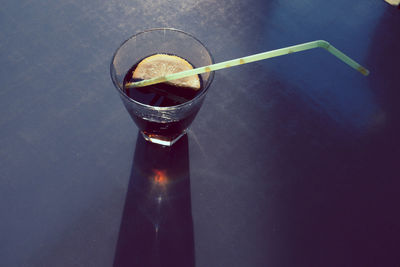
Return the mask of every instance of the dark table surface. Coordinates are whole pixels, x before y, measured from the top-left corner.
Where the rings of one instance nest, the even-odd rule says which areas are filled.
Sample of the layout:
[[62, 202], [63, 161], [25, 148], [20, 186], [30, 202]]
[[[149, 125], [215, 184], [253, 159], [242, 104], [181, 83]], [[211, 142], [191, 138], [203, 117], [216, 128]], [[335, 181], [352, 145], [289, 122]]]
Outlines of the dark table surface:
[[[399, 162], [400, 10], [380, 0], [306, 0], [284, 1], [248, 0], [94, 1], [3, 0], [0, 11], [0, 266], [251, 266], [400, 266]], [[325, 39], [371, 70], [371, 74], [366, 78], [322, 50], [314, 50], [218, 71], [206, 100], [187, 136], [170, 149], [152, 145], [143, 141], [112, 85], [109, 74], [111, 56], [120, 43], [134, 33], [153, 27], [175, 27], [194, 34], [209, 47], [217, 62], [318, 39]]]

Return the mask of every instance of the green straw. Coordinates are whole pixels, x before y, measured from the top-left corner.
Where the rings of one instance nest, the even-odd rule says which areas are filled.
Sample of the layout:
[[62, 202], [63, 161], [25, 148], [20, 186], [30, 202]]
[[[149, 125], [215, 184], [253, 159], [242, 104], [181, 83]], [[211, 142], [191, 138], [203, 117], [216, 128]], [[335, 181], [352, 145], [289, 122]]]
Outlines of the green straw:
[[126, 84], [125, 87], [129, 88], [136, 87], [141, 87], [159, 83], [173, 80], [204, 73], [214, 71], [239, 65], [253, 62], [275, 57], [311, 49], [320, 47], [323, 48], [365, 76], [369, 75], [369, 71], [365, 68], [326, 41], [322, 40], [315, 41], [309, 42], [275, 50], [269, 51], [248, 56], [218, 63], [206, 66], [167, 75], [136, 82]]

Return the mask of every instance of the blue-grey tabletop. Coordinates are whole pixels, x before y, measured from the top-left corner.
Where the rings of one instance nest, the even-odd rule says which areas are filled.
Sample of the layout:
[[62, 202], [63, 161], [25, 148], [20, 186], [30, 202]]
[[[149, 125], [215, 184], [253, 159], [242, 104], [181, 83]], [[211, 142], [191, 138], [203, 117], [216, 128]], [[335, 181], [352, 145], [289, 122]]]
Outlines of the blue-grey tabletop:
[[[144, 266], [248, 266], [400, 266], [400, 186], [399, 98], [400, 80], [400, 10], [382, 0], [325, 1], [317, 0], [247, 0], [95, 1], [2, 0], [0, 11], [0, 266]], [[207, 46], [217, 62], [319, 39], [326, 40], [370, 70], [370, 76], [364, 77], [322, 49], [311, 50], [218, 71], [202, 107], [186, 136], [170, 148], [150, 144], [144, 140], [123, 105], [111, 81], [109, 72], [111, 57], [121, 42], [137, 32], [154, 27], [174, 27], [193, 34]]]

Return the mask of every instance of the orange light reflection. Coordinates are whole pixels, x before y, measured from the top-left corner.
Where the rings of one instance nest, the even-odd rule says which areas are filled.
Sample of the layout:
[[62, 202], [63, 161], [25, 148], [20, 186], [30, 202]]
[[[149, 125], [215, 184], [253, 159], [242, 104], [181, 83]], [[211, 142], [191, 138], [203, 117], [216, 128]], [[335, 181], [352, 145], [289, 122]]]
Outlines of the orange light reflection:
[[166, 185], [168, 181], [168, 176], [167, 178], [166, 172], [165, 170], [161, 170], [155, 169], [153, 170], [154, 174], [154, 178], [153, 176], [154, 182], [154, 183], [161, 186], [165, 186]]

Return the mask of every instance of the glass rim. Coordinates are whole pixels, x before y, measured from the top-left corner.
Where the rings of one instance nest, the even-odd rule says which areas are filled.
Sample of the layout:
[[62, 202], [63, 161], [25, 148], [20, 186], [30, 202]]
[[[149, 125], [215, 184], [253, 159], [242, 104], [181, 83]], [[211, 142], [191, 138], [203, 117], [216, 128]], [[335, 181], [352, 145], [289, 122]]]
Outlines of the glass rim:
[[214, 60], [213, 56], [209, 50], [199, 39], [192, 35], [182, 30], [174, 28], [153, 28], [141, 31], [131, 36], [121, 43], [115, 51], [112, 57], [110, 65], [110, 71], [111, 79], [116, 89], [120, 95], [124, 97], [129, 101], [135, 104], [143, 107], [148, 109], [157, 110], [171, 110], [178, 109], [185, 106], [190, 105], [195, 102], [203, 96], [208, 90], [214, 78], [214, 71], [209, 73], [209, 77], [205, 86], [199, 94], [194, 97], [194, 98], [183, 103], [178, 105], [163, 107], [153, 106], [142, 103], [131, 98], [127, 95], [119, 85], [117, 81], [115, 80], [113, 75], [114, 63], [115, 58], [119, 50], [128, 42], [139, 35], [150, 32], [157, 31], [166, 30], [181, 33], [188, 36], [192, 38], [200, 44], [207, 52], [211, 60], [211, 64], [214, 64]]

